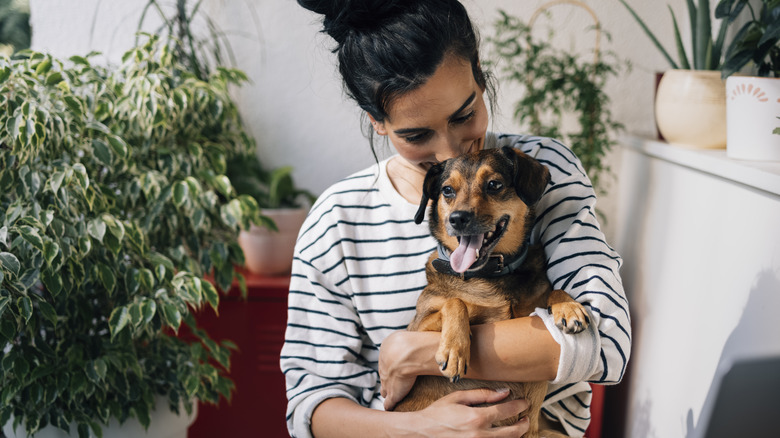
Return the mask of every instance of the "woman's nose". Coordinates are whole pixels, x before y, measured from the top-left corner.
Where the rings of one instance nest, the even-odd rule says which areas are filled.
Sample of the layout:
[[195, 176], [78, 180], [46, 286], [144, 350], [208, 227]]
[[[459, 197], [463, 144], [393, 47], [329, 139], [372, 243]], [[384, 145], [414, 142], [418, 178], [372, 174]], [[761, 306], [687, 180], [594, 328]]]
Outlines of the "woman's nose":
[[441, 140], [436, 149], [436, 157], [437, 161], [441, 162], [451, 158], [458, 157], [466, 152], [458, 139], [452, 137], [442, 136]]

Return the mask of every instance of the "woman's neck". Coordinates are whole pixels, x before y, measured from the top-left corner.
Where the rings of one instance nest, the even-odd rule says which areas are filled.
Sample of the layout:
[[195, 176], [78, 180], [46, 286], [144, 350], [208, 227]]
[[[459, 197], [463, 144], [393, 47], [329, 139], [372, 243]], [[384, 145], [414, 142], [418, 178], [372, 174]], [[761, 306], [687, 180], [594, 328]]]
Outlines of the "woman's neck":
[[422, 196], [422, 189], [426, 171], [420, 167], [416, 166], [409, 162], [401, 156], [395, 156], [387, 163], [387, 170], [388, 176], [393, 186], [402, 197], [411, 203], [418, 204]]

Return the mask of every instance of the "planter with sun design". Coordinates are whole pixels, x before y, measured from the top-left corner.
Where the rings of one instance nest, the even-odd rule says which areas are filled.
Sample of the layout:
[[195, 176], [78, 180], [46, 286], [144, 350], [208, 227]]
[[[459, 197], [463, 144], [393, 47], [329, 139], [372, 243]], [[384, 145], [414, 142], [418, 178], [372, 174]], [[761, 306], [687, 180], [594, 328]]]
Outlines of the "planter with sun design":
[[735, 75], [728, 78], [726, 83], [727, 101], [727, 154], [730, 158], [746, 160], [773, 161], [780, 161], [780, 136], [773, 133], [780, 125], [780, 78], [773, 78]]

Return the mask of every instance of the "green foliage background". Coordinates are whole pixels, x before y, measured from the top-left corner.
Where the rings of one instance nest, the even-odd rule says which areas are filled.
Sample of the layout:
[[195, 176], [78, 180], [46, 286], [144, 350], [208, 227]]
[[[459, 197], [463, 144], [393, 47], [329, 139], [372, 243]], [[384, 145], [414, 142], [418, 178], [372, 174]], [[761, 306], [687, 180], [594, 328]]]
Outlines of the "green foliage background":
[[[500, 18], [494, 22], [495, 35], [488, 39], [495, 65], [500, 67], [499, 73], [503, 79], [516, 83], [523, 88], [522, 98], [515, 104], [513, 116], [529, 134], [559, 139], [570, 146], [581, 162], [594, 187], [600, 194], [605, 192], [602, 182], [603, 176], [609, 173], [609, 167], [605, 161], [605, 156], [616, 143], [615, 134], [623, 129], [623, 125], [613, 119], [610, 108], [610, 99], [604, 90], [607, 81], [629, 67], [610, 53], [602, 53], [598, 62], [583, 61], [580, 56], [553, 47], [548, 41], [553, 38], [551, 33], [547, 41], [534, 38], [528, 24], [519, 18], [500, 11]], [[568, 115], [578, 122], [567, 128], [563, 118]]]

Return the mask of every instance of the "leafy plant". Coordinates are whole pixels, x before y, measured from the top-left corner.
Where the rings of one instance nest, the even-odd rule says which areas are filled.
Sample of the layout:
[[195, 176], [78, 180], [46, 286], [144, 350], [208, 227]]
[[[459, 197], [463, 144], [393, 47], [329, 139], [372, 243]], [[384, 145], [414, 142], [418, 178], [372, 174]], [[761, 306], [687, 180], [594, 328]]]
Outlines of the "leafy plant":
[[[602, 56], [598, 61], [588, 62], [581, 60], [579, 56], [554, 48], [547, 42], [534, 39], [527, 23], [500, 10], [501, 17], [494, 23], [496, 35], [488, 39], [497, 56], [502, 60], [501, 74], [505, 79], [516, 82], [523, 87], [523, 97], [514, 106], [514, 117], [533, 134], [565, 140], [580, 159], [594, 186], [598, 188], [603, 174], [610, 171], [604, 160], [606, 154], [616, 143], [611, 134], [622, 129], [622, 125], [613, 119], [609, 107], [609, 99], [603, 90], [607, 80], [621, 71], [620, 62], [610, 53], [611, 58], [605, 61]], [[565, 133], [563, 120], [565, 114], [573, 114], [577, 121], [577, 127]]]
[[29, 6], [27, 1], [17, 0], [0, 0], [0, 54], [5, 52], [9, 55], [17, 51], [24, 49], [29, 48], [31, 36]]
[[[224, 51], [230, 53], [230, 46], [224, 38], [224, 33], [208, 15], [200, 13], [203, 0], [175, 0], [173, 12], [169, 13], [167, 9], [168, 3], [163, 4], [157, 0], [148, 0], [143, 10], [138, 26], [139, 34], [142, 28], [149, 10], [154, 10], [162, 21], [162, 25], [154, 32], [156, 35], [165, 34], [174, 56], [185, 68], [199, 79], [205, 80], [216, 67], [227, 65], [224, 61]], [[194, 28], [198, 19], [207, 30], [207, 36], [202, 38]]]
[[764, 77], [780, 77], [780, 0], [762, 0], [762, 5], [758, 15], [748, 0], [721, 0], [718, 4], [715, 12], [717, 18], [732, 20], [738, 16], [747, 6], [752, 19], [740, 28], [726, 51], [722, 74], [724, 78], [739, 71], [752, 60], [756, 68], [756, 75]]
[[[171, 410], [178, 413], [181, 402], [189, 413], [193, 399], [216, 403], [220, 397], [229, 397], [234, 384], [224, 375], [229, 366], [231, 342], [216, 343], [197, 327], [190, 310], [206, 305], [218, 308], [218, 289], [203, 277], [211, 275], [219, 288], [227, 291], [234, 279], [244, 280], [232, 267], [243, 263], [243, 254], [236, 241], [239, 229], [258, 219], [258, 205], [252, 197], [237, 196], [225, 172], [229, 158], [255, 150], [253, 143], [244, 130], [227, 88], [246, 79], [238, 70], [219, 68], [205, 79], [197, 79], [157, 37], [148, 37], [148, 42], [125, 53], [121, 66], [111, 69], [92, 65], [88, 57], [75, 56], [64, 62], [42, 53], [22, 52], [13, 61], [0, 57], [0, 344], [4, 353], [0, 365], [0, 424], [5, 424], [11, 416], [31, 434], [48, 424], [65, 429], [76, 423], [81, 438], [100, 431], [112, 416], [121, 422], [133, 416], [148, 427], [150, 410], [157, 395], [167, 396]], [[194, 333], [191, 341], [175, 336], [182, 324]]]
[[680, 33], [677, 19], [671, 7], [667, 5], [672, 17], [674, 28], [676, 48], [678, 55], [679, 63], [675, 62], [664, 47], [645, 23], [625, 0], [617, 0], [625, 6], [646, 34], [667, 60], [673, 69], [719, 70], [722, 63], [724, 42], [729, 24], [738, 16], [741, 8], [744, 4], [725, 16], [726, 20], [721, 22], [717, 36], [713, 41], [712, 34], [712, 21], [709, 0], [699, 0], [698, 5], [692, 0], [686, 0], [691, 30], [691, 37], [690, 46], [692, 50], [692, 56], [689, 61]]
[[239, 194], [252, 196], [261, 208], [299, 208], [314, 202], [315, 196], [308, 191], [296, 187], [292, 176], [293, 166], [284, 166], [270, 170], [264, 169], [257, 156], [253, 154], [249, 156], [237, 156], [228, 162], [227, 173], [234, 187]]

